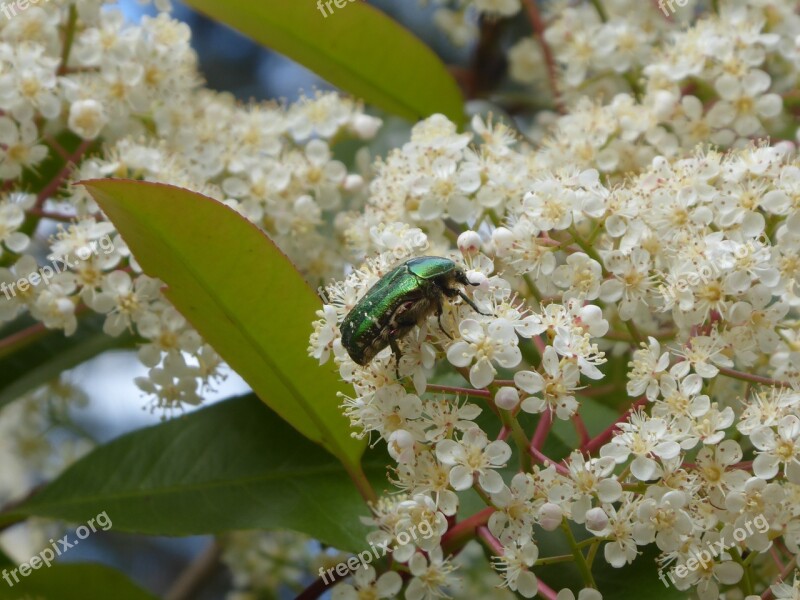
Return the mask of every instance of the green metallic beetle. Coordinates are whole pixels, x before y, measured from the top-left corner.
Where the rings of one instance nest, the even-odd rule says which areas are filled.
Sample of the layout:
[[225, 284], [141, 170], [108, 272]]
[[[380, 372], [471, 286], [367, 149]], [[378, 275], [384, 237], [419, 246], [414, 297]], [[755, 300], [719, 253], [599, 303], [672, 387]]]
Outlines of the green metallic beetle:
[[473, 302], [456, 285], [474, 285], [467, 278], [463, 269], [447, 258], [431, 256], [424, 256], [407, 260], [389, 272], [373, 285], [346, 316], [341, 325], [342, 344], [354, 362], [362, 366], [368, 364], [380, 351], [390, 346], [396, 359], [396, 369], [399, 377], [399, 363], [401, 355], [397, 341], [409, 333], [414, 326], [420, 324], [431, 314], [437, 314], [440, 329], [451, 338], [442, 326], [443, 297], [451, 299], [459, 296], [477, 312], [483, 314]]

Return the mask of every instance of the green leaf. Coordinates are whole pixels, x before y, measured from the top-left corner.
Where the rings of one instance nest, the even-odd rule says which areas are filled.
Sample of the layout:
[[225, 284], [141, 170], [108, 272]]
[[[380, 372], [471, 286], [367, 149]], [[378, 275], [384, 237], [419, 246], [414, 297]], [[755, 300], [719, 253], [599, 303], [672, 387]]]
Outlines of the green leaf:
[[[83, 523], [105, 511], [114, 531], [164, 535], [214, 534], [231, 530], [256, 529], [292, 529], [344, 550], [363, 551], [367, 529], [358, 519], [370, 513], [338, 460], [297, 433], [254, 397], [250, 395], [226, 401], [161, 424], [133, 432], [94, 450], [33, 497], [0, 517], [0, 525], [33, 515]], [[382, 462], [369, 469], [376, 477], [385, 474]]]
[[[0, 569], [4, 569], [10, 566], [12, 568], [15, 566], [12, 560], [0, 549]], [[1, 581], [0, 584], [1, 586]]]
[[346, 390], [332, 368], [321, 368], [306, 354], [311, 323], [322, 303], [287, 258], [263, 232], [232, 209], [215, 200], [178, 187], [145, 182], [108, 179], [83, 182], [116, 227], [146, 272], [166, 283], [165, 295], [265, 403], [305, 436], [327, 448], [341, 460], [365, 496], [371, 495], [358, 463], [366, 443], [350, 437], [349, 421], [341, 414], [337, 392]]
[[312, 70], [336, 86], [387, 111], [415, 121], [434, 113], [443, 113], [458, 125], [464, 122], [463, 98], [457, 85], [439, 58], [414, 35], [383, 13], [365, 3], [349, 1], [341, 9], [327, 1], [334, 11], [325, 17], [314, 0], [272, 0], [268, 2], [247, 0], [187, 0], [187, 4], [215, 19], [227, 24], [261, 44], [282, 53]]
[[135, 585], [123, 574], [104, 565], [77, 563], [73, 564], [55, 564], [49, 567], [41, 565], [39, 569], [30, 572], [27, 577], [18, 576], [20, 581], [11, 588], [4, 580], [0, 580], [0, 600], [107, 600], [112, 597], [116, 600], [156, 600], [154, 596]]
[[59, 374], [109, 350], [133, 347], [133, 336], [127, 333], [115, 338], [103, 333], [102, 328], [105, 317], [101, 315], [91, 315], [82, 319], [80, 326], [74, 335], [67, 337], [60, 331], [42, 330], [41, 334], [34, 335], [35, 340], [5, 357], [0, 351], [0, 407], [18, 398], [22, 395], [56, 378]]

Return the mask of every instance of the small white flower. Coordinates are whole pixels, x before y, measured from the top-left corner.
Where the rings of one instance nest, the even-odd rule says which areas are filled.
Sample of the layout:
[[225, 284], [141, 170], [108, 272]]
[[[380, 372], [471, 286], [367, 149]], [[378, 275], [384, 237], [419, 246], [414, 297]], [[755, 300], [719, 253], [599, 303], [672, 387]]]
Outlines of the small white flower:
[[441, 547], [436, 547], [429, 552], [427, 560], [421, 553], [415, 553], [408, 564], [412, 576], [405, 593], [406, 600], [431, 600], [442, 597], [450, 597], [445, 590], [458, 590], [460, 586], [460, 581], [453, 573], [456, 567], [451, 563], [449, 558], [443, 558]]
[[661, 418], [650, 418], [640, 412], [635, 412], [630, 415], [628, 422], [620, 424], [621, 433], [615, 437], [612, 441], [601, 448], [600, 453], [601, 457], [609, 456], [615, 459], [618, 464], [625, 462], [632, 453], [636, 456], [630, 466], [631, 472], [639, 481], [647, 481], [655, 478], [659, 475], [660, 467], [651, 455], [667, 460], [674, 458], [680, 454], [680, 445], [672, 438], [672, 434], [667, 421]]
[[95, 139], [100, 133], [108, 121], [108, 117], [101, 103], [96, 100], [90, 99], [75, 101], [70, 107], [68, 122], [70, 129], [84, 139], [87, 140]]
[[21, 174], [23, 169], [33, 168], [47, 156], [48, 150], [46, 146], [38, 143], [38, 133], [36, 125], [31, 121], [27, 120], [17, 123], [7, 116], [0, 116], [0, 180], [7, 179], [17, 179]]
[[510, 546], [504, 546], [502, 557], [493, 557], [495, 569], [500, 573], [503, 579], [502, 587], [507, 587], [526, 598], [534, 598], [538, 591], [538, 581], [532, 569], [539, 555], [538, 546], [532, 541], [528, 541], [523, 544], [516, 543]]
[[[531, 500], [535, 492], [535, 484], [533, 476], [527, 473], [518, 473], [513, 476], [510, 486], [503, 486], [501, 490], [491, 494], [492, 501], [498, 509], [491, 516], [488, 523], [489, 531], [505, 545], [516, 540], [532, 537], [532, 526], [535, 520], [534, 506]], [[561, 513], [559, 512], [558, 521], [561, 522]]]
[[542, 394], [542, 398], [531, 396], [522, 401], [521, 407], [523, 411], [535, 414], [540, 413], [547, 409], [554, 412], [561, 419], [568, 419], [577, 412], [578, 403], [574, 396], [575, 390], [579, 389], [580, 372], [575, 362], [570, 360], [559, 361], [557, 353], [553, 346], [548, 346], [543, 353], [542, 364], [545, 372], [544, 376], [534, 371], [520, 371], [515, 374], [514, 381], [519, 388], [530, 394]]
[[577, 252], [568, 256], [565, 264], [558, 267], [553, 271], [552, 278], [554, 283], [565, 290], [563, 295], [565, 299], [578, 298], [585, 300], [593, 300], [599, 297], [602, 278], [602, 267], [598, 262], [581, 252]]
[[493, 381], [496, 373], [493, 362], [503, 367], [512, 368], [518, 365], [521, 360], [521, 353], [518, 347], [518, 339], [513, 325], [505, 320], [495, 320], [488, 324], [471, 319], [464, 319], [458, 327], [462, 339], [454, 342], [447, 349], [447, 359], [456, 367], [466, 367], [472, 365], [469, 372], [470, 383], [477, 389], [484, 388]]
[[13, 252], [19, 254], [26, 250], [30, 241], [28, 236], [18, 230], [25, 220], [24, 207], [20, 204], [6, 200], [0, 200], [0, 257], [2, 257], [4, 252], [4, 246]]
[[677, 550], [681, 542], [681, 537], [689, 534], [693, 529], [693, 522], [689, 515], [684, 508], [687, 502], [686, 495], [680, 491], [673, 490], [666, 493], [658, 500], [651, 498], [646, 498], [639, 506], [637, 513], [637, 521], [634, 525], [633, 536], [638, 545], [646, 545], [655, 541], [658, 548], [665, 552]]
[[759, 451], [753, 463], [753, 471], [756, 476], [768, 480], [776, 476], [780, 466], [783, 465], [784, 471], [788, 479], [793, 483], [800, 484], [800, 438], [800, 418], [794, 415], [787, 415], [780, 420], [777, 427], [777, 433], [770, 427], [762, 427], [749, 436], [753, 444]]
[[723, 346], [718, 336], [713, 336], [698, 336], [692, 337], [686, 346], [674, 352], [687, 360], [676, 363], [670, 371], [673, 376], [681, 378], [688, 374], [690, 367], [694, 369], [697, 374], [704, 378], [713, 378], [719, 373], [718, 367], [733, 368], [733, 361], [722, 353]]
[[511, 449], [504, 441], [496, 440], [490, 443], [485, 433], [479, 427], [473, 427], [467, 431], [459, 442], [452, 440], [443, 440], [436, 445], [436, 454], [439, 461], [450, 467], [449, 478], [450, 483], [456, 491], [470, 488], [473, 484], [473, 479], [476, 474], [480, 485], [487, 493], [497, 493], [503, 488], [503, 479], [495, 469], [505, 466], [511, 455]]

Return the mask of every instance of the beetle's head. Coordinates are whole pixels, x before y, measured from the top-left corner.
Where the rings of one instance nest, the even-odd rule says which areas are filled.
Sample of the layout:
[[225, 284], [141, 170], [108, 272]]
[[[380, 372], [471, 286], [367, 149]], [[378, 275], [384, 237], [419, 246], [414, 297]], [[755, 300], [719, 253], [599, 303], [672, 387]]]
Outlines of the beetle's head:
[[467, 277], [466, 272], [460, 267], [456, 267], [454, 271], [454, 277], [455, 281], [463, 285], [467, 286], [476, 286], [480, 284], [471, 282]]

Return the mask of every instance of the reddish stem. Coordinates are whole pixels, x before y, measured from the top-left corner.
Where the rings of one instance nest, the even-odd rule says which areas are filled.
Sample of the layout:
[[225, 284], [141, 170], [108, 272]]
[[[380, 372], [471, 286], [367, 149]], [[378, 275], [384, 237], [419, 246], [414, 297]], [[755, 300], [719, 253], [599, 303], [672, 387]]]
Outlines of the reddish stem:
[[552, 426], [553, 420], [552, 412], [549, 410], [545, 410], [541, 415], [535, 431], [530, 443], [531, 448], [541, 449], [543, 446]]
[[535, 447], [531, 446], [530, 448], [530, 452], [534, 458], [535, 458], [545, 466], [554, 465], [556, 471], [565, 476], [569, 476], [569, 470], [563, 465], [559, 463], [548, 457]]
[[[780, 573], [776, 579], [776, 583], [784, 581], [797, 567], [797, 563], [794, 558], [788, 562], [788, 563]], [[772, 592], [770, 587], [766, 587], [768, 588], [762, 593], [761, 598], [763, 600], [770, 600], [773, 596]]]
[[457, 553], [469, 540], [473, 538], [478, 527], [487, 524], [490, 517], [496, 510], [492, 507], [488, 507], [459, 522], [446, 532], [441, 541], [441, 546], [445, 556]]
[[508, 437], [510, 434], [511, 430], [507, 426], [503, 425], [496, 439], [498, 440], [505, 441]]
[[70, 215], [58, 213], [50, 212], [35, 207], [28, 210], [27, 212], [32, 215], [53, 220], [65, 222], [71, 222], [75, 217], [74, 215]]
[[53, 136], [49, 134], [44, 134], [43, 138], [51, 148], [57, 152], [64, 160], [69, 160], [69, 154], [57, 140]]
[[36, 208], [40, 209], [44, 203], [51, 195], [55, 194], [66, 180], [81, 157], [89, 148], [93, 142], [92, 140], [84, 140], [66, 160], [64, 165], [57, 175], [40, 191], [37, 197]]
[[504, 556], [504, 550], [502, 545], [498, 539], [492, 534], [484, 524], [476, 528], [477, 534], [491, 549], [494, 554], [498, 556]]
[[540, 579], [538, 579], [538, 595], [547, 600], [557, 600], [557, 593], [552, 588], [547, 585]]
[[43, 323], [36, 323], [36, 324], [8, 336], [0, 340], [0, 358], [15, 352], [18, 347], [22, 347], [47, 334], [47, 329]]
[[558, 83], [558, 74], [555, 59], [551, 49], [545, 38], [545, 31], [546, 27], [540, 13], [536, 0], [523, 0], [523, 4], [525, 8], [537, 41], [542, 51], [553, 95], [554, 103], [559, 113], [566, 113], [561, 98]]
[[543, 356], [546, 348], [546, 344], [539, 335], [534, 335], [531, 339], [540, 355]]
[[584, 397], [591, 397], [602, 396], [606, 394], [617, 390], [620, 387], [616, 384], [607, 384], [603, 385], [594, 387], [587, 387], [581, 390], [577, 390], [577, 394]]
[[720, 373], [729, 377], [737, 379], [775, 387], [792, 387], [790, 383], [776, 380], [770, 378], [722, 367], [718, 367]]
[[581, 447], [582, 447], [588, 444], [591, 438], [591, 437], [581, 416], [577, 413], [572, 416], [572, 421], [576, 431], [578, 433]]
[[455, 387], [451, 386], [428, 384], [425, 388], [430, 391], [437, 391], [455, 394], [463, 394], [468, 396], [472, 396], [488, 398], [492, 398], [492, 393], [487, 390], [478, 390], [471, 388]]
[[[25, 347], [42, 337], [48, 334], [50, 330], [42, 323], [37, 323], [4, 338], [0, 339], [0, 359], [12, 354], [21, 348]], [[77, 318], [89, 310], [85, 304], [81, 303], [76, 306], [74, 314]]]
[[786, 567], [783, 563], [782, 558], [777, 550], [774, 545], [770, 547], [769, 551], [779, 570], [781, 571]]

